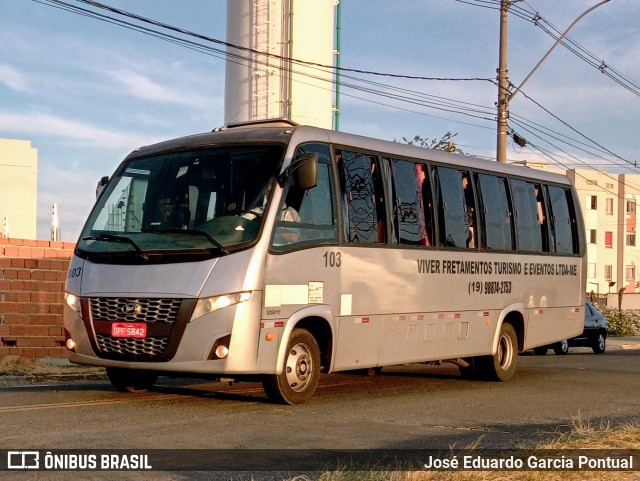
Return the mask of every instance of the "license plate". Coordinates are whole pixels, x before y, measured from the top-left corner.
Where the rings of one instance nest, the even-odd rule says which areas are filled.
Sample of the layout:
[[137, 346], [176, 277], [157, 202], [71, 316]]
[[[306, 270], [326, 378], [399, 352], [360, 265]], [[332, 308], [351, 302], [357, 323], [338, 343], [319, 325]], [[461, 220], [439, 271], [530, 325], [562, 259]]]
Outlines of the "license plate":
[[111, 329], [111, 334], [113, 337], [136, 338], [145, 338], [147, 333], [147, 325], [144, 323], [116, 323], [118, 322], [112, 324]]

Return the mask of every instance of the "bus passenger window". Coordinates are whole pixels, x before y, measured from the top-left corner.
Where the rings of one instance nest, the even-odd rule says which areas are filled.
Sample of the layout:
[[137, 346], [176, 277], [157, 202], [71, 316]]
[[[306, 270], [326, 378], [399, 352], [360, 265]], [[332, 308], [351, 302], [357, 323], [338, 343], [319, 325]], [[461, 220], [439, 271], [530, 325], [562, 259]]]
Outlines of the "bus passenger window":
[[510, 251], [514, 249], [513, 240], [513, 220], [512, 209], [509, 200], [508, 182], [506, 178], [485, 174], [477, 174], [477, 193], [479, 204], [478, 212], [482, 225], [482, 236], [481, 245], [482, 249]]
[[467, 230], [467, 236], [466, 247], [471, 248], [475, 248], [477, 244], [476, 239], [477, 231], [475, 225], [475, 206], [471, 182], [467, 173], [462, 173], [462, 184], [464, 195], [464, 206], [466, 218]]
[[549, 252], [548, 217], [546, 214], [545, 201], [543, 194], [542, 189], [540, 184], [534, 184], [534, 191], [536, 199], [537, 207], [537, 217], [540, 228], [541, 233], [542, 249], [545, 252]]
[[433, 222], [430, 197], [426, 172], [427, 166], [409, 161], [392, 159], [385, 159], [385, 165], [389, 168], [390, 186], [392, 192], [393, 206], [392, 230], [395, 242], [404, 245], [416, 245], [429, 246], [433, 237]]
[[516, 226], [518, 250], [529, 252], [543, 252], [544, 243], [543, 245], [542, 231], [538, 211], [538, 201], [534, 183], [512, 178], [511, 185], [514, 205], [514, 209], [516, 213]]
[[348, 242], [367, 244], [385, 243], [386, 217], [382, 180], [378, 169], [376, 156], [351, 151], [337, 150], [336, 155], [340, 174], [341, 194], [345, 237]]
[[549, 216], [551, 229], [551, 252], [555, 252], [561, 254], [579, 254], [576, 215], [574, 208], [572, 195], [570, 190], [564, 188], [548, 185], [546, 188], [550, 211]]
[[[443, 167], [433, 167], [433, 181], [438, 219], [439, 235], [439, 245], [445, 247], [453, 247], [474, 249], [477, 244], [475, 224], [475, 206], [472, 189], [467, 173], [455, 169]], [[466, 177], [466, 190], [463, 183]]]

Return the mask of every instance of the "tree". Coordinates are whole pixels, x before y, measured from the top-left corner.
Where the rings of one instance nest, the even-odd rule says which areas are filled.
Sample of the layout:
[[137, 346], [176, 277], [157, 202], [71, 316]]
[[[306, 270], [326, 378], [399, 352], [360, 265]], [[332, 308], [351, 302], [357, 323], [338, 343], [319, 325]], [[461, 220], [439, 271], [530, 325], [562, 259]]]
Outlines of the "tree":
[[464, 152], [458, 148], [453, 140], [458, 134], [456, 133], [452, 133], [448, 131], [439, 139], [435, 138], [431, 139], [425, 138], [419, 135], [415, 135], [412, 140], [405, 137], [401, 140], [410, 145], [449, 152], [463, 154]]

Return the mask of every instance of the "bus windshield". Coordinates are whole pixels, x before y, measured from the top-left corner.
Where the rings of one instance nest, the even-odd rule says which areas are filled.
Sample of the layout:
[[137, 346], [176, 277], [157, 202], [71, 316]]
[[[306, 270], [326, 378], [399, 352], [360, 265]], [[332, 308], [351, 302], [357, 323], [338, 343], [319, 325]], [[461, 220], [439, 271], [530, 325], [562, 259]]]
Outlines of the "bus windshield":
[[235, 248], [241, 248], [255, 241], [262, 227], [263, 216], [283, 156], [283, 148], [278, 145], [245, 145], [166, 153], [125, 161], [116, 172], [97, 202], [80, 236], [78, 251], [85, 256], [112, 261], [116, 258], [149, 260], [155, 252], [158, 257], [168, 254], [191, 256], [220, 256]]

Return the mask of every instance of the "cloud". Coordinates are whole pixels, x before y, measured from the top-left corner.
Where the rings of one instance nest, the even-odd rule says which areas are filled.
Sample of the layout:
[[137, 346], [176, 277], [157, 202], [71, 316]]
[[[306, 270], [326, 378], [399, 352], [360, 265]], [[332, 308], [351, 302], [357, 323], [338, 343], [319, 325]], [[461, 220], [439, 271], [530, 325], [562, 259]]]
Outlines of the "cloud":
[[15, 69], [9, 65], [5, 64], [0, 64], [0, 83], [4, 84], [9, 88], [16, 91], [22, 92], [26, 92], [30, 90], [29, 82], [22, 73]]
[[77, 141], [97, 147], [107, 147], [117, 149], [129, 149], [133, 145], [138, 145], [152, 143], [158, 140], [128, 132], [112, 131], [81, 122], [51, 115], [38, 113], [12, 113], [0, 112], [0, 130], [13, 134], [34, 136], [43, 135]]
[[211, 103], [212, 99], [203, 95], [192, 93], [186, 93], [180, 90], [170, 88], [155, 81], [146, 76], [127, 70], [118, 70], [109, 73], [110, 77], [121, 84], [129, 95], [144, 100], [155, 102], [176, 104], [200, 108], [204, 105]]

